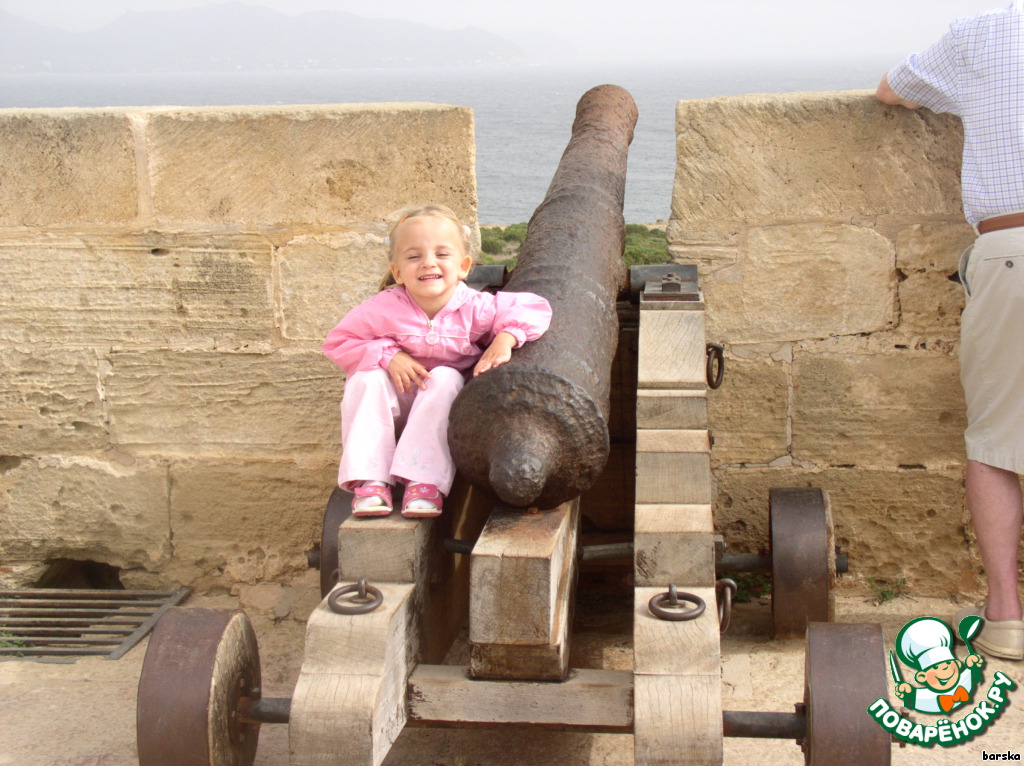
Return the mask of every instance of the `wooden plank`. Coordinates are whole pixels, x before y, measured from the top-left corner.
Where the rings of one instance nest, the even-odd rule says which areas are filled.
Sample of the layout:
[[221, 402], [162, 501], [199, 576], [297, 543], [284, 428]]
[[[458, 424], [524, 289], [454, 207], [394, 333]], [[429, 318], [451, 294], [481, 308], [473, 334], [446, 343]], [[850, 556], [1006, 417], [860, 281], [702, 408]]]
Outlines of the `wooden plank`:
[[374, 612], [358, 615], [340, 615], [329, 609], [326, 598], [310, 617], [307, 626], [303, 664], [292, 696], [288, 731], [291, 766], [334, 766], [341, 763], [357, 766], [379, 766], [404, 726], [406, 718], [406, 686], [418, 650], [409, 613], [414, 587], [406, 584], [378, 584], [385, 600]]
[[704, 312], [706, 309], [706, 304], [703, 297], [703, 293], [699, 292], [697, 300], [649, 300], [643, 297], [641, 299], [640, 308], [644, 311], [696, 311]]
[[444, 551], [444, 539], [476, 540], [493, 507], [493, 500], [457, 476], [451, 494], [445, 499], [445, 512], [438, 520], [421, 520], [430, 526], [425, 577], [418, 582], [417, 594], [422, 604], [422, 616], [420, 626], [420, 662], [438, 663], [443, 660], [455, 639], [468, 624], [470, 583], [470, 556], [453, 554]]
[[634, 589], [634, 665], [636, 673], [680, 675], [711, 675], [720, 673], [720, 635], [714, 587], [694, 587], [688, 583], [676, 583], [678, 590], [693, 594], [705, 600], [706, 608], [701, 617], [686, 621], [667, 621], [654, 616], [649, 610], [648, 604], [651, 598], [666, 591], [666, 587], [639, 587]]
[[494, 511], [473, 548], [471, 567], [470, 641], [476, 643], [525, 644], [546, 644], [554, 640], [559, 593], [562, 589], [562, 573], [564, 561], [575, 553], [577, 502], [570, 502], [550, 511], [529, 513]]
[[645, 389], [636, 391], [636, 425], [638, 429], [706, 429], [708, 424], [706, 388], [689, 390]]
[[708, 504], [646, 504], [635, 506], [636, 531], [648, 533], [671, 532], [702, 532], [713, 533], [712, 505]]
[[638, 389], [687, 389], [704, 390], [707, 384], [705, 326], [705, 315], [704, 311], [682, 310], [641, 310], [640, 315], [638, 361]]
[[636, 507], [634, 548], [635, 580], [637, 586], [651, 586], [665, 589], [669, 583], [688, 583], [692, 585], [713, 586], [715, 581], [715, 551], [711, 505], [641, 505]]
[[671, 675], [636, 675], [634, 679], [634, 761], [637, 766], [720, 766], [723, 761], [723, 727], [720, 686], [720, 673], [710, 675], [675, 676]]
[[710, 439], [708, 431], [704, 429], [685, 430], [673, 429], [652, 429], [637, 431], [637, 452], [710, 452]]
[[711, 504], [713, 497], [713, 492], [710, 456], [706, 453], [686, 453], [637, 452], [636, 504]]
[[409, 679], [409, 720], [436, 722], [538, 724], [599, 727], [628, 727], [632, 725], [633, 676], [631, 671], [573, 669], [563, 683], [472, 680], [466, 667], [438, 665], [420, 665]]
[[548, 682], [562, 682], [569, 670], [569, 639], [570, 621], [567, 617], [560, 620], [556, 637], [548, 644], [507, 644], [483, 643], [470, 645], [470, 668], [475, 679], [513, 680], [526, 680]]
[[339, 527], [338, 539], [339, 581], [355, 581], [364, 576], [371, 582], [413, 583], [421, 579], [431, 522], [404, 518], [397, 511], [386, 517], [349, 517]]
[[474, 548], [471, 564], [470, 623], [471, 669], [475, 677], [533, 680], [560, 680], [568, 670], [569, 638], [579, 520], [579, 504], [575, 499], [551, 511], [540, 513], [493, 512]]
[[469, 597], [469, 557], [450, 554], [443, 550], [444, 538], [471, 540], [478, 536], [493, 506], [493, 502], [458, 476], [445, 503], [445, 513], [438, 519], [404, 519], [397, 512], [387, 517], [348, 518], [338, 529], [339, 570], [343, 581], [356, 581], [364, 575], [372, 585], [383, 582], [403, 582], [417, 584], [417, 616], [422, 628], [421, 661], [440, 661], [467, 622]]

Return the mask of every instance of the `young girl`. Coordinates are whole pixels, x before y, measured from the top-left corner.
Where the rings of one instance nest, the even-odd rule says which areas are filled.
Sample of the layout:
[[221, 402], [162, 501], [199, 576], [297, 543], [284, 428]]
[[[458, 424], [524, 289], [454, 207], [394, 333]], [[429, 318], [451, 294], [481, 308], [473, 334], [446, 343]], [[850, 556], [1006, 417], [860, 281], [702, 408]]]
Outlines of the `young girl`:
[[509, 361], [512, 349], [541, 336], [548, 327], [552, 312], [546, 299], [530, 293], [487, 293], [474, 291], [463, 283], [472, 265], [468, 228], [445, 206], [429, 205], [405, 210], [389, 231], [390, 274], [396, 284], [353, 308], [326, 337], [323, 352], [348, 374], [341, 406], [343, 453], [339, 470], [339, 486], [354, 493], [353, 516], [389, 515], [393, 508], [391, 487], [399, 482], [406, 484], [401, 513], [408, 518], [440, 516], [444, 496], [449, 492], [456, 471], [447, 444], [448, 414], [471, 369], [473, 377]]

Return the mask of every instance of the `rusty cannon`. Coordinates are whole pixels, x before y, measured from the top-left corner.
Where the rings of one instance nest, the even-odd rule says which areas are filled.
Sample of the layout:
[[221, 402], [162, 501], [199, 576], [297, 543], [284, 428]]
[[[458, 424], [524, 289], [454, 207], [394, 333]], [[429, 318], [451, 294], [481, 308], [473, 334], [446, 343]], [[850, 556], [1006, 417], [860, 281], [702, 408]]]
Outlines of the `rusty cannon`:
[[[835, 624], [831, 590], [838, 567], [828, 494], [813, 487], [772, 488], [768, 511], [771, 545], [769, 556], [727, 556], [716, 533], [707, 392], [721, 382], [724, 349], [706, 343], [705, 304], [696, 265], [633, 266], [625, 291], [622, 208], [625, 158], [637, 110], [628, 92], [603, 85], [582, 96], [570, 141], [548, 192], [532, 219], [519, 267], [506, 285], [503, 272], [479, 282], [481, 289], [529, 290], [545, 296], [555, 307], [555, 322], [544, 338], [517, 351], [509, 363], [467, 384], [453, 412], [450, 439], [460, 470], [441, 518], [350, 517], [352, 495], [335, 487], [323, 519], [321, 546], [315, 551], [323, 600], [308, 618], [302, 667], [289, 698], [266, 696], [255, 633], [244, 612], [221, 609], [171, 609], [153, 631], [139, 683], [137, 724], [139, 766], [252, 766], [262, 724], [287, 724], [290, 766], [382, 766], [405, 727], [511, 727], [630, 735], [636, 766], [676, 763], [722, 766], [724, 736], [793, 739], [811, 766], [887, 765], [890, 761], [890, 735], [864, 711], [888, 691], [881, 626]], [[805, 637], [804, 698], [789, 712], [723, 710], [721, 633], [728, 625], [735, 584], [717, 574], [751, 570], [772, 573], [775, 637]], [[629, 618], [608, 636], [632, 655], [618, 666], [600, 652], [570, 651], [585, 594], [584, 561], [616, 576], [615, 603]], [[552, 738], [545, 763], [581, 763], [571, 743]], [[468, 655], [464, 664], [448, 664], [468, 625]], [[599, 599], [589, 607], [606, 615], [608, 601]]]
[[630, 93], [616, 86], [603, 84], [588, 91], [579, 101], [571, 137], [545, 197], [530, 220], [517, 267], [504, 290], [533, 292], [547, 298], [555, 311], [551, 327], [543, 337], [518, 351], [509, 363], [469, 382], [455, 402], [450, 417], [449, 442], [456, 465], [466, 480], [512, 506], [551, 508], [578, 496], [592, 485], [607, 463], [609, 452], [608, 420], [611, 367], [618, 339], [616, 300], [627, 279], [622, 257], [624, 242], [623, 206], [627, 155], [638, 113]]

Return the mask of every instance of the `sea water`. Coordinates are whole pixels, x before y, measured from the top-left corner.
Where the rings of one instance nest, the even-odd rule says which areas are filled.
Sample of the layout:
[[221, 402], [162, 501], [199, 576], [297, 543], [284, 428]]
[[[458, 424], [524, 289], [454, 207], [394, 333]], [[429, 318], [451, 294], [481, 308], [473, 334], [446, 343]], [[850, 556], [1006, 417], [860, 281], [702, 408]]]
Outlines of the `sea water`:
[[629, 90], [637, 103], [640, 115], [629, 154], [625, 211], [627, 222], [650, 223], [668, 219], [675, 165], [675, 106], [679, 100], [756, 93], [873, 89], [888, 63], [867, 59], [852, 62], [700, 63], [664, 65], [592, 65], [583, 66], [254, 71], [195, 73], [0, 74], [0, 107], [218, 106], [225, 105], [320, 104], [420, 101], [468, 106], [474, 110], [477, 150], [478, 215], [481, 223], [502, 225], [527, 220], [541, 201], [568, 140], [577, 101], [585, 91], [598, 84], [613, 83]]

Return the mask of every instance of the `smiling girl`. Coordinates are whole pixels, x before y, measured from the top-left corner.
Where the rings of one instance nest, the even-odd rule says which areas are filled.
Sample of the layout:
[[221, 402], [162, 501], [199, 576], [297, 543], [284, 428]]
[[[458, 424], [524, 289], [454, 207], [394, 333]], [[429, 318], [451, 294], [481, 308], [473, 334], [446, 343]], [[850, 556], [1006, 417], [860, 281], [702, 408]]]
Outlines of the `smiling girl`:
[[551, 320], [551, 309], [546, 299], [531, 293], [500, 292], [494, 295], [475, 291], [464, 284], [473, 263], [467, 228], [448, 207], [431, 204], [402, 211], [389, 234], [390, 275], [395, 284], [352, 309], [326, 337], [323, 352], [348, 374], [341, 406], [343, 451], [339, 472], [339, 487], [354, 492], [353, 516], [385, 516], [393, 510], [392, 486], [405, 484], [402, 513], [406, 517], [437, 517], [456, 473], [447, 444], [448, 413], [470, 370], [475, 377], [510, 360], [512, 350], [543, 335]]

